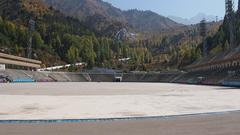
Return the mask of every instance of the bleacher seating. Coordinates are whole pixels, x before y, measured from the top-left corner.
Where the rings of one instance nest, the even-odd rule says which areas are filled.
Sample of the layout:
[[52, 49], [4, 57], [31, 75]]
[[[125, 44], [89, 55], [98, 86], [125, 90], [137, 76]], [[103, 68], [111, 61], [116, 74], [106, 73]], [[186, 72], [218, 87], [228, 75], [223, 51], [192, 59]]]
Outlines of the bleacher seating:
[[235, 73], [227, 78], [221, 82], [222, 85], [227, 86], [240, 87], [240, 70], [238, 69], [234, 71], [236, 72]]
[[139, 82], [141, 77], [144, 75], [140, 73], [130, 73], [128, 74], [123, 74], [123, 82]]
[[[229, 69], [209, 70], [199, 71], [184, 73], [170, 73], [172, 72], [166, 73], [133, 73], [117, 74], [122, 77], [121, 81], [126, 82], [163, 82], [167, 83], [171, 82], [178, 83], [192, 84], [217, 85], [236, 86], [240, 86], [240, 70], [237, 68], [227, 68]], [[77, 73], [55, 72], [40, 72], [21, 70], [12, 70], [8, 69], [4, 71], [0, 71], [0, 83], [5, 82], [91, 82], [89, 81], [96, 82], [112, 82], [116, 81], [116, 74], [93, 73]]]
[[65, 73], [59, 73], [61, 72], [57, 73], [48, 73], [48, 76], [52, 79], [57, 82], [71, 82], [71, 79], [66, 76]]
[[[230, 74], [228, 73], [230, 69], [218, 69], [220, 70], [210, 70], [194, 72], [190, 72], [183, 75], [183, 76], [174, 82], [179, 83], [196, 84], [213, 85], [222, 85], [222, 82], [227, 80], [231, 80], [232, 78], [236, 78], [236, 80], [238, 80], [237, 76], [233, 77], [235, 76], [228, 75]], [[231, 69], [231, 70], [235, 70], [233, 69]]]
[[90, 78], [91, 76], [91, 81], [94, 82], [114, 82], [115, 78], [114, 79], [114, 74], [89, 74]]
[[88, 79], [86, 78], [85, 77], [83, 74], [79, 73], [65, 73], [67, 77], [72, 81], [70, 82], [88, 82]]
[[164, 82], [168, 83], [166, 82], [171, 82], [175, 77], [179, 75], [179, 73], [131, 73], [127, 74], [124, 74], [123, 77], [123, 81], [126, 82]]
[[11, 82], [35, 82], [35, 80], [27, 74], [21, 70], [6, 70], [5, 73], [6, 77], [7, 75], [9, 79]]
[[42, 72], [28, 71], [23, 71], [30, 76], [32, 76], [33, 79], [37, 82], [53, 82], [55, 81], [46, 74], [48, 73]]

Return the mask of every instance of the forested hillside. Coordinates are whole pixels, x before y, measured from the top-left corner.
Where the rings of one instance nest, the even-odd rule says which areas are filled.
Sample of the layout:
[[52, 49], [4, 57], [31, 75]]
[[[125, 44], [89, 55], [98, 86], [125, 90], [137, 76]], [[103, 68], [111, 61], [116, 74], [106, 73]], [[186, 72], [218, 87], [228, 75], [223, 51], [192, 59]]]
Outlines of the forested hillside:
[[[136, 64], [141, 63], [147, 63], [151, 61], [151, 53], [147, 49], [142, 47], [138, 47], [130, 48], [129, 43], [125, 42], [116, 42], [113, 38], [102, 36], [96, 35], [95, 32], [90, 30], [87, 24], [76, 19], [66, 16], [50, 7], [47, 6], [38, 0], [23, 0], [21, 4], [22, 6], [17, 17], [15, 18], [8, 18], [10, 14], [2, 16], [0, 20], [0, 43], [1, 51], [12, 54], [20, 56], [26, 56], [29, 35], [28, 30], [28, 22], [30, 18], [34, 19], [36, 22], [36, 29], [33, 33], [33, 58], [41, 60], [47, 66], [51, 66], [65, 63], [86, 62], [89, 64], [89, 67], [95, 66], [107, 66], [116, 67], [118, 64], [118, 59], [131, 56], [132, 60], [128, 63]], [[14, 11], [13, 9], [9, 9], [10, 11]]]
[[[28, 24], [30, 19], [36, 20], [36, 25], [35, 30], [32, 34], [33, 40], [33, 58], [43, 61], [45, 66], [51, 66], [69, 63], [84, 62], [88, 63], [88, 67], [98, 66], [99, 67], [105, 67], [118, 68], [126, 70], [176, 70], [192, 63], [202, 57], [202, 40], [199, 33], [199, 25], [185, 26], [179, 27], [175, 29], [164, 31], [134, 33], [126, 33], [129, 35], [134, 37], [130, 40], [126, 38], [119, 40], [115, 36], [118, 31], [124, 28], [121, 23], [111, 22], [109, 18], [96, 16], [88, 18], [84, 21], [67, 16], [42, 2], [39, 0], [22, 0], [16, 11], [16, 5], [8, 7], [8, 14], [2, 14], [0, 18], [0, 44], [1, 52], [3, 52], [26, 57], [30, 34], [28, 31]], [[219, 35], [219, 32], [215, 35], [221, 22], [208, 23], [208, 40], [212, 40], [215, 36]], [[137, 13], [133, 9], [130, 16], [138, 16], [146, 13], [147, 12]], [[143, 22], [139, 21], [138, 27], [141, 27]], [[126, 61], [122, 61], [123, 58], [131, 59]], [[125, 37], [125, 33], [121, 33], [121, 36]], [[224, 25], [219, 29], [221, 30]], [[93, 25], [97, 23], [98, 25]]]
[[224, 52], [236, 49], [240, 44], [240, 38], [238, 38], [240, 35], [240, 16], [239, 12], [233, 14], [234, 19], [232, 21], [232, 25], [234, 30], [233, 32], [235, 37], [235, 41], [234, 46], [233, 44], [231, 48], [230, 42], [230, 38], [229, 23], [227, 19], [228, 18], [225, 18], [223, 23], [220, 27], [216, 34], [213, 35], [208, 37], [207, 39], [208, 45], [209, 46], [208, 49], [210, 55], [216, 55], [221, 53]]
[[[186, 26], [170, 31], [155, 33], [144, 33], [139, 36], [140, 40], [139, 42], [149, 49], [152, 54], [153, 58], [152, 62], [148, 67], [149, 70], [165, 70], [167, 69], [172, 70], [181, 69], [197, 60], [201, 59], [203, 55], [202, 52], [202, 42], [203, 42], [199, 29], [200, 28], [199, 24], [195, 24], [197, 25]], [[207, 35], [211, 37], [212, 36], [218, 31], [219, 27], [222, 23], [223, 22], [211, 22], [206, 24], [207, 30]]]

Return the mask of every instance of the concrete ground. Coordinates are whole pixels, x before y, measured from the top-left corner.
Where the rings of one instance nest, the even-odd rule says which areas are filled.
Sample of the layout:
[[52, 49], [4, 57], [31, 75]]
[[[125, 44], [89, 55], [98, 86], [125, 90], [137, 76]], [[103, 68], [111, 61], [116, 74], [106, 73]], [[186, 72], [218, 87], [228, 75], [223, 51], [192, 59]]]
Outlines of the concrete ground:
[[41, 124], [0, 124], [0, 135], [240, 135], [240, 113], [236, 112], [232, 113], [210, 115], [190, 116], [182, 117], [178, 117], [163, 119], [137, 120], [125, 121], [118, 121], [96, 122], [70, 123], [63, 123]]
[[240, 89], [237, 89], [222, 87], [200, 86], [188, 85], [152, 83], [28, 83], [24, 84], [0, 84], [0, 120], [14, 120], [53, 119], [77, 119], [98, 118], [133, 117], [160, 116], [191, 114], [200, 113], [219, 112], [240, 110]]

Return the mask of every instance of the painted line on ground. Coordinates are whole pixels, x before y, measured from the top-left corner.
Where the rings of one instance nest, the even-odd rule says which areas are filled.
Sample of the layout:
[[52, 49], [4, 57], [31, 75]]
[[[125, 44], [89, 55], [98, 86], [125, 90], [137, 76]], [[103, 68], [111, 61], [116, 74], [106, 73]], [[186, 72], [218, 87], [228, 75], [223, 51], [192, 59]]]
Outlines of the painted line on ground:
[[41, 124], [58, 123], [74, 123], [91, 122], [100, 122], [117, 121], [135, 120], [143, 120], [160, 119], [169, 119], [183, 117], [203, 116], [206, 115], [206, 116], [213, 115], [220, 115], [230, 113], [240, 113], [240, 110], [235, 110], [233, 111], [218, 112], [200, 113], [191, 114], [175, 115], [159, 116], [155, 116], [137, 117], [126, 117], [108, 118], [98, 118], [80, 119], [52, 119], [40, 120], [42, 119], [36, 120], [0, 120], [0, 124]]

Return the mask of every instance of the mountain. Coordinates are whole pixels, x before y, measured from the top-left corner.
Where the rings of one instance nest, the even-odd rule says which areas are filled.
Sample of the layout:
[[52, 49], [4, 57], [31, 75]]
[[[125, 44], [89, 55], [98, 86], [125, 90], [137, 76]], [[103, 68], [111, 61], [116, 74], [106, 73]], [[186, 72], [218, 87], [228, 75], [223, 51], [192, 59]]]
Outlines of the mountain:
[[190, 20], [185, 18], [174, 16], [167, 16], [176, 22], [181, 23], [179, 24], [191, 25], [192, 24]]
[[181, 25], [169, 19], [151, 11], [145, 11], [133, 10], [123, 11], [125, 17], [126, 17], [127, 22], [135, 29], [141, 32], [147, 31], [148, 32], [155, 32], [172, 29]]
[[[151, 11], [143, 11], [135, 10], [123, 11], [118, 8], [115, 7], [108, 3], [101, 0], [41, 0], [44, 2], [67, 15], [75, 17], [81, 20], [92, 20], [92, 22], [96, 22], [92, 17], [97, 18], [105, 18], [101, 20], [103, 20], [108, 22], [109, 23], [113, 22], [122, 24], [122, 26], [127, 27], [132, 27], [135, 31], [140, 32], [154, 32], [169, 29], [171, 29], [175, 27], [181, 26], [181, 25], [173, 21], [168, 18], [162, 16]], [[104, 23], [97, 22], [100, 23], [99, 25], [106, 25], [106, 23], [102, 24]]]
[[51, 6], [59, 10], [68, 15], [76, 17], [81, 20], [84, 19], [85, 19], [90, 16], [94, 16], [96, 14], [103, 15], [101, 16], [107, 17], [110, 19], [114, 19], [120, 21], [124, 21], [124, 17], [121, 10], [112, 6], [112, 5], [106, 2], [104, 2], [100, 0], [42, 0], [42, 1]]
[[216, 20], [216, 16], [212, 15], [207, 15], [203, 13], [200, 13], [195, 16], [188, 19], [187, 18], [183, 18], [175, 16], [170, 16], [168, 17], [176, 22], [186, 25], [196, 24], [200, 22], [201, 20], [205, 18], [207, 22], [217, 21]]

